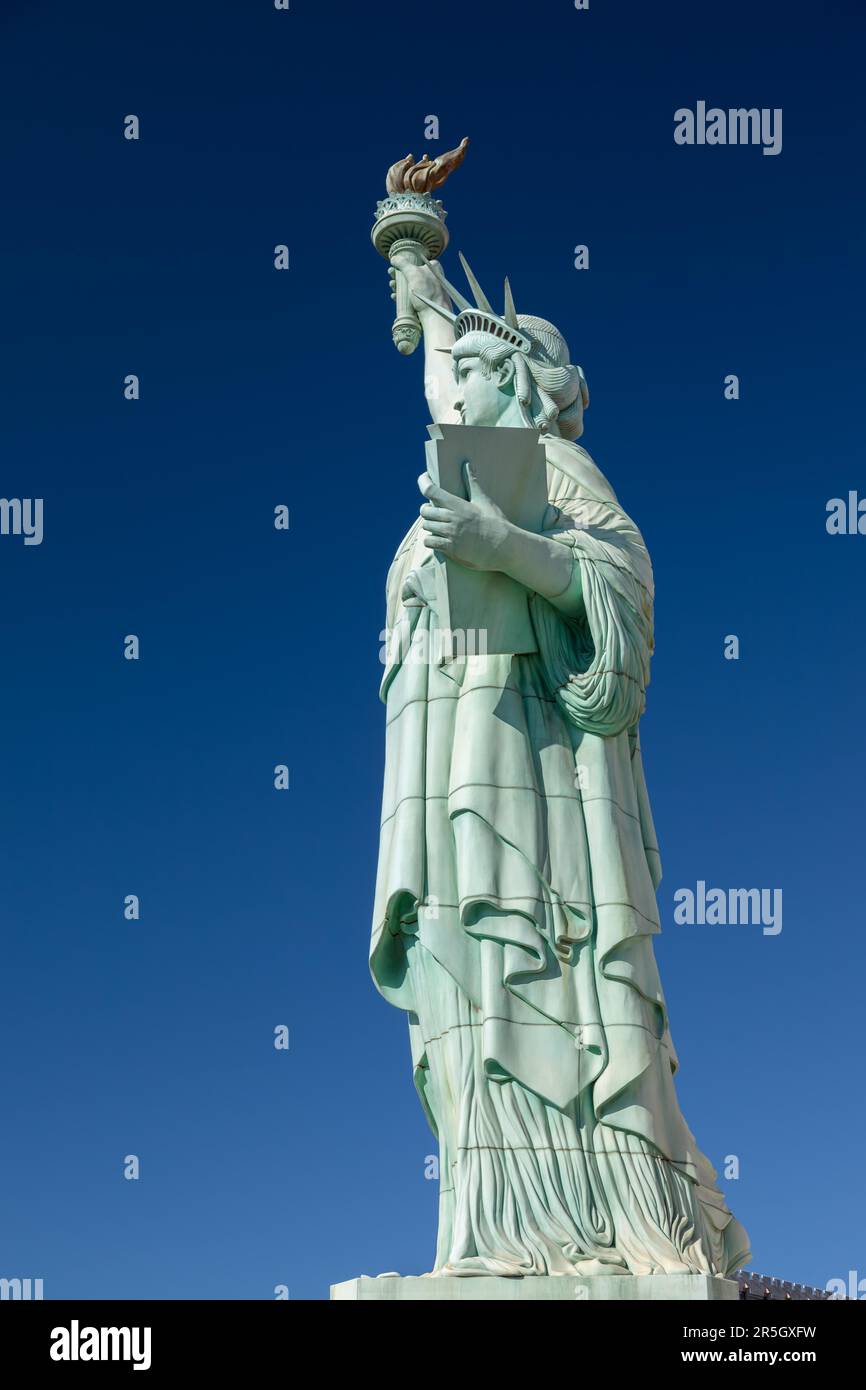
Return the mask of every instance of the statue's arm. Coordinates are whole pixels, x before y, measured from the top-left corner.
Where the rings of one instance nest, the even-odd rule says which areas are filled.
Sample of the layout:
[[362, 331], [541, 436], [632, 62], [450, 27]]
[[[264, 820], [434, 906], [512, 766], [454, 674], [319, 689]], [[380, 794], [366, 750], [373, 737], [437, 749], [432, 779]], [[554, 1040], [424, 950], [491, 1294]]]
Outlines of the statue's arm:
[[425, 358], [424, 375], [424, 390], [432, 422], [443, 424], [460, 424], [460, 418], [454, 407], [457, 391], [451, 355], [454, 338], [452, 325], [423, 300], [429, 300], [450, 311], [450, 299], [435, 269], [435, 261], [417, 265], [408, 252], [397, 252], [394, 257], [390, 273], [405, 275], [412, 297], [412, 305], [422, 326]]
[[506, 523], [505, 540], [501, 560], [502, 570], [530, 591], [541, 595], [568, 616], [576, 616], [583, 611], [583, 602], [580, 564], [574, 549], [561, 541], [527, 531], [511, 523]]
[[528, 531], [509, 521], [498, 506], [483, 492], [470, 466], [464, 466], [468, 498], [461, 499], [439, 487], [426, 472], [419, 480], [419, 488], [427, 500], [420, 512], [426, 534], [425, 545], [471, 567], [503, 572], [532, 592], [539, 594], [569, 616], [577, 616], [583, 608], [580, 563], [573, 546], [563, 540]]
[[418, 316], [422, 326], [425, 353], [424, 384], [425, 396], [433, 423], [448, 424], [460, 424], [460, 417], [454, 406], [457, 388], [453, 372], [453, 360], [450, 354], [454, 339], [452, 326], [426, 306], [420, 304]]

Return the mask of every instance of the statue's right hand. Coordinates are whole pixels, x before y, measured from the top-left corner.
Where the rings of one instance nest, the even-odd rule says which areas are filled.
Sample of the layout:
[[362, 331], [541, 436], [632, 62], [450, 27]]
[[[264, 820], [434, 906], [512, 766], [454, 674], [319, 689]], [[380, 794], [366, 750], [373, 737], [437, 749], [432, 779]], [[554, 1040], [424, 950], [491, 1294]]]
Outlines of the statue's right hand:
[[408, 251], [397, 252], [388, 269], [392, 299], [396, 299], [396, 278], [398, 274], [404, 277], [410, 294], [413, 309], [423, 322], [424, 316], [431, 313], [430, 307], [415, 295], [420, 295], [446, 309], [450, 309], [450, 297], [442, 282], [438, 261], [427, 261], [419, 265]]

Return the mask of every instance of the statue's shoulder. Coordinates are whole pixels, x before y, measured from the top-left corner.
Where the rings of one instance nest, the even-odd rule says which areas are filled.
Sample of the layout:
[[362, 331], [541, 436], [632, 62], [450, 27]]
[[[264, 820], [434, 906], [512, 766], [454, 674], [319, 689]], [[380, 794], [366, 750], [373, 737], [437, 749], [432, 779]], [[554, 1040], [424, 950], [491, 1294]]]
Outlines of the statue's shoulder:
[[[556, 436], [547, 436], [543, 439], [548, 466], [562, 477], [553, 479], [554, 490], [558, 490], [561, 498], [566, 501], [577, 498], [583, 495], [618, 506], [616, 494], [605, 476], [586, 450], [574, 443]], [[552, 496], [550, 500], [555, 503], [558, 499]]]
[[619, 502], [613, 488], [586, 450], [571, 442], [557, 437], [546, 437], [544, 442], [548, 468], [549, 502], [581, 525], [590, 524], [596, 534], [607, 533], [608, 541], [621, 551], [623, 546], [629, 547], [631, 563], [644, 586], [652, 592], [652, 572], [646, 545], [639, 528]]

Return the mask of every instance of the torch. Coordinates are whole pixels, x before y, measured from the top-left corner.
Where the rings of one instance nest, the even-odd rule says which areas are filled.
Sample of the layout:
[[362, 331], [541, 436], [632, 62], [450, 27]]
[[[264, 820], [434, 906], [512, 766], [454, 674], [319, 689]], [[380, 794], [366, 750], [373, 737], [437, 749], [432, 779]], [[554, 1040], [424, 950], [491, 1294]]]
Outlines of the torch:
[[[386, 180], [386, 198], [377, 203], [376, 218], [371, 234], [373, 245], [384, 258], [393, 264], [396, 253], [408, 253], [416, 265], [420, 265], [429, 259], [438, 259], [448, 244], [449, 236], [445, 225], [446, 211], [441, 201], [432, 197], [431, 192], [442, 185], [452, 171], [463, 161], [469, 138], [464, 138], [458, 147], [431, 161], [426, 154], [418, 163], [411, 154], [390, 167]], [[398, 273], [395, 278], [396, 317], [392, 327], [392, 337], [397, 351], [404, 355], [414, 352], [421, 338], [421, 324], [412, 306], [410, 292], [404, 276]]]

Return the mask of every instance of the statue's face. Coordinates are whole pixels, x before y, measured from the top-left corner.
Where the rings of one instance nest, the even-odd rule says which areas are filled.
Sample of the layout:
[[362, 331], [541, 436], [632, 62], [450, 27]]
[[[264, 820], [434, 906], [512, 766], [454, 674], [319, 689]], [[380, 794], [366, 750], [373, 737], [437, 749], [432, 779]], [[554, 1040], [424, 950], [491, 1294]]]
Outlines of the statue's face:
[[495, 371], [489, 376], [484, 373], [479, 357], [462, 357], [455, 363], [455, 374], [457, 382], [457, 393], [454, 404], [464, 425], [475, 426], [497, 426], [510, 405], [510, 398], [503, 389], [500, 372]]

